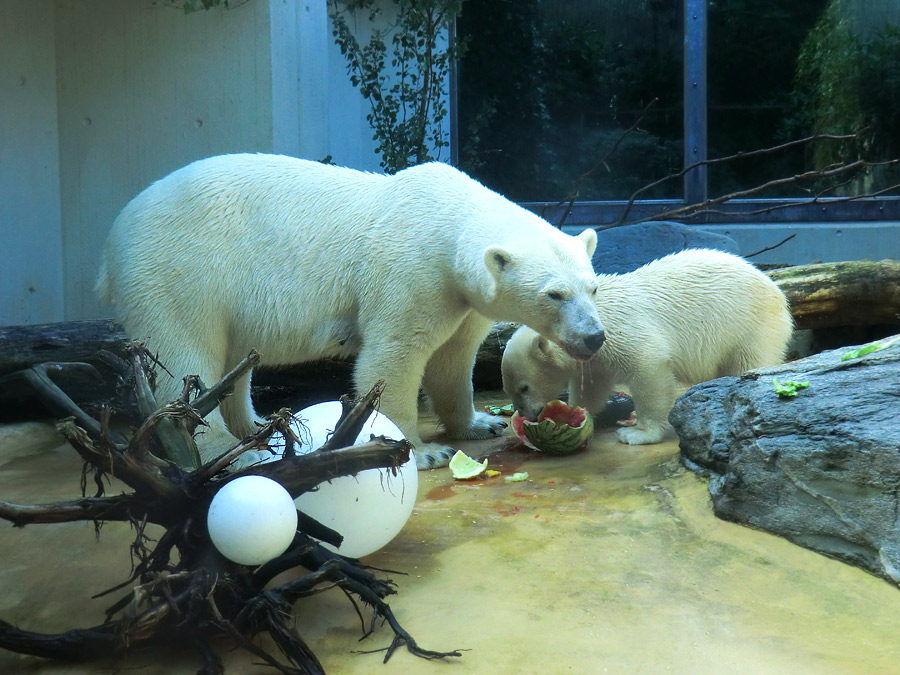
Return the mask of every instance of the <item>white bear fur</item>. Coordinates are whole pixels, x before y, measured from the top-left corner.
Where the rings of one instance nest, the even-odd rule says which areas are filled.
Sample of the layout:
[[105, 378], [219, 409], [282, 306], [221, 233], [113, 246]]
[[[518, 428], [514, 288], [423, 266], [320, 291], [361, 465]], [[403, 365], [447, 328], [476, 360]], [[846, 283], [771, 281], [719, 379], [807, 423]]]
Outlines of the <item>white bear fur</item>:
[[[161, 374], [158, 398], [169, 401], [180, 393], [182, 376], [195, 373], [210, 386], [254, 348], [261, 352], [263, 364], [292, 364], [324, 358], [358, 355], [354, 386], [363, 394], [380, 378], [387, 380], [379, 409], [395, 422], [415, 448], [420, 468], [444, 464], [454, 451], [448, 445], [422, 442], [417, 429], [417, 396], [423, 384], [450, 438], [484, 438], [502, 433], [503, 422], [473, 409], [471, 374], [477, 349], [495, 319], [530, 324], [580, 358], [589, 358], [603, 339], [594, 297], [597, 284], [589, 261], [597, 240], [593, 230], [572, 238], [446, 164], [430, 163], [385, 176], [282, 156], [240, 154], [213, 157], [185, 166], [147, 188], [125, 207], [111, 228], [96, 287], [133, 338], [144, 340], [176, 378]], [[207, 419], [211, 426], [198, 442], [204, 460], [220, 453], [256, 429], [247, 376]]]
[[520, 327], [509, 340], [502, 359], [503, 387], [521, 414], [533, 420], [545, 403], [558, 397], [567, 386], [571, 404], [583, 406], [593, 415], [603, 410], [614, 384], [627, 384], [633, 399], [638, 424], [618, 429], [619, 441], [634, 445], [659, 443], [670, 428], [667, 417], [681, 388], [726, 375], [739, 375], [747, 370], [782, 363], [793, 324], [784, 293], [764, 274], [738, 256], [712, 250], [697, 249], [671, 254], [624, 275], [598, 275], [597, 304], [607, 340], [592, 359], [584, 363], [571, 358], [530, 328]]

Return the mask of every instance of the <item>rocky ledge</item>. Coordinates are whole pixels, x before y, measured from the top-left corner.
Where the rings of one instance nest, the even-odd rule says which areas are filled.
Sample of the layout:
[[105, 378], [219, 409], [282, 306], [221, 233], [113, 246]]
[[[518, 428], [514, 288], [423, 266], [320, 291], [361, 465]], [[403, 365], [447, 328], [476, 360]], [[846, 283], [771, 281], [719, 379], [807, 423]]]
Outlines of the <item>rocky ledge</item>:
[[[772, 532], [805, 547], [858, 566], [900, 586], [900, 335], [873, 343], [876, 347], [849, 347], [828, 351], [777, 367], [752, 371], [741, 377], [727, 377], [696, 385], [679, 398], [669, 418], [678, 434], [685, 466], [708, 477], [714, 511], [718, 517]], [[792, 397], [777, 393], [776, 384], [799, 383]]]

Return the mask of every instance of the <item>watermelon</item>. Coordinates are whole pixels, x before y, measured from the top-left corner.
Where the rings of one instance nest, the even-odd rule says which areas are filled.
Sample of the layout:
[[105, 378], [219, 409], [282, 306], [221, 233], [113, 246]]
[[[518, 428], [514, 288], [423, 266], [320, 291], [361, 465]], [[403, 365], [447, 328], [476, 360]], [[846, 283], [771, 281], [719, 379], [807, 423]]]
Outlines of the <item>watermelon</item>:
[[547, 404], [535, 421], [529, 420], [515, 413], [512, 419], [512, 427], [519, 439], [528, 447], [546, 454], [561, 455], [571, 454], [586, 447], [593, 435], [594, 428], [592, 418], [583, 407], [572, 407], [561, 401], [556, 400]]

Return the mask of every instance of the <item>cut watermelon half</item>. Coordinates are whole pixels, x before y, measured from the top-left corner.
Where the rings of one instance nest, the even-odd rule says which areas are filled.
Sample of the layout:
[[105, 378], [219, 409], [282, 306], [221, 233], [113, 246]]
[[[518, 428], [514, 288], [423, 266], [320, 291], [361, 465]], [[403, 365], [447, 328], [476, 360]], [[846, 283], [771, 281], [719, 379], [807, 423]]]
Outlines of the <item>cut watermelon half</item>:
[[593, 435], [594, 427], [592, 418], [583, 407], [571, 406], [558, 399], [547, 404], [538, 416], [537, 421], [528, 420], [516, 412], [512, 418], [512, 427], [518, 438], [528, 447], [546, 454], [561, 455], [571, 454], [585, 448]]

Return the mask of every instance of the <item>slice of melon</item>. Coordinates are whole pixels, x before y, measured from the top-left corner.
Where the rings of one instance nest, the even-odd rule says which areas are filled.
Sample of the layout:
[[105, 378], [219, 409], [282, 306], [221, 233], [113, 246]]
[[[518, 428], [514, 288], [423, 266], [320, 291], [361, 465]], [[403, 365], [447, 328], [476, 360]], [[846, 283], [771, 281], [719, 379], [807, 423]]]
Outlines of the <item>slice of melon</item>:
[[571, 454], [584, 448], [593, 436], [594, 427], [592, 419], [585, 409], [577, 406], [573, 407], [561, 401], [557, 400], [548, 403], [538, 416], [537, 421], [532, 421], [522, 417], [516, 412], [512, 419], [512, 427], [516, 434], [526, 446], [546, 454], [561, 455]]

